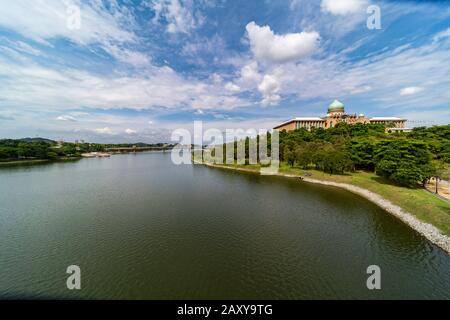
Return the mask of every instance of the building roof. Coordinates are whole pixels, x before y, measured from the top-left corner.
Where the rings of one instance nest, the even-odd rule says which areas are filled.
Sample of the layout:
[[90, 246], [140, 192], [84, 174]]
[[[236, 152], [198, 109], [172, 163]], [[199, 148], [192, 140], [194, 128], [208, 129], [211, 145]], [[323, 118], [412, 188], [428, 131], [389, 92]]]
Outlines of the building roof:
[[297, 117], [291, 120], [298, 121], [325, 121], [325, 120], [319, 117]]
[[407, 120], [405, 119], [404, 119], [396, 117], [373, 117], [368, 120], [381, 121], [398, 121]]
[[325, 120], [319, 117], [297, 117], [290, 120], [286, 121], [279, 125], [275, 127], [275, 129], [283, 126], [293, 122], [302, 121], [325, 121]]

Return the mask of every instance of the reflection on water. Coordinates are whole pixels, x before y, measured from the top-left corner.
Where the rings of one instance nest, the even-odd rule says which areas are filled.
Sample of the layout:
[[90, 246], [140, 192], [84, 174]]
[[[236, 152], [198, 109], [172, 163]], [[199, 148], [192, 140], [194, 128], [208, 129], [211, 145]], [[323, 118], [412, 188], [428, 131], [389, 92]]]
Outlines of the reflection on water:
[[[109, 159], [85, 159], [78, 162], [0, 169], [0, 296], [4, 297], [142, 299], [239, 299], [368, 298], [450, 298], [450, 257], [384, 211], [364, 199], [342, 190], [307, 184], [297, 180], [226, 171], [197, 166], [173, 166], [168, 154], [146, 153], [114, 156]], [[66, 290], [66, 267], [73, 264], [80, 265], [82, 272], [82, 291], [73, 292]], [[381, 266], [382, 291], [369, 291], [366, 287], [366, 268], [373, 264]]]

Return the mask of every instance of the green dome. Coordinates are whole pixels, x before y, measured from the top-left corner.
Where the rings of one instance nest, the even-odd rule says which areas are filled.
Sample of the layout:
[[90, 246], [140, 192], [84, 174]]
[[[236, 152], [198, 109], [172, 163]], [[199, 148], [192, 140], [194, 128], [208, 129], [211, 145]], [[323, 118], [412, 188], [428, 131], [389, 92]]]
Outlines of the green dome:
[[331, 103], [328, 109], [328, 112], [344, 112], [344, 108], [345, 108], [344, 104], [337, 100], [334, 100], [333, 103]]

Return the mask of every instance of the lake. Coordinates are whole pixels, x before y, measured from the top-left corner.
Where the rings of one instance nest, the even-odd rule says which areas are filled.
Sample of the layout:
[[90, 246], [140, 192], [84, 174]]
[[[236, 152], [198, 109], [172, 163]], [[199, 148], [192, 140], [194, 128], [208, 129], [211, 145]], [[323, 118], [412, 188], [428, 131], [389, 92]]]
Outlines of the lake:
[[[72, 162], [0, 169], [0, 298], [159, 299], [333, 299], [450, 298], [450, 257], [391, 215], [365, 199], [340, 189], [310, 184], [295, 179], [262, 176], [199, 166], [173, 166], [170, 154], [158, 153], [114, 155], [108, 159], [88, 159]], [[81, 268], [82, 290], [70, 292], [66, 286], [66, 268], [76, 264]], [[381, 290], [368, 290], [366, 268], [377, 264], [381, 269]]]

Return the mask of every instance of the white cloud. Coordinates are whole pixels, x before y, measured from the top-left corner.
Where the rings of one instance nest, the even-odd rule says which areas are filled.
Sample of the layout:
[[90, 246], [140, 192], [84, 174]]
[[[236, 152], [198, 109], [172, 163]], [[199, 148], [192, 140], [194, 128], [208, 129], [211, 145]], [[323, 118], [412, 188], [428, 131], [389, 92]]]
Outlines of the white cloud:
[[94, 132], [99, 134], [106, 135], [110, 135], [114, 134], [114, 133], [111, 128], [107, 127], [103, 127], [105, 128], [100, 128], [94, 129]]
[[140, 52], [134, 51], [111, 44], [105, 44], [103, 47], [108, 53], [119, 61], [129, 64], [135, 67], [149, 67], [151, 64], [151, 59], [147, 55]]
[[202, 81], [180, 75], [168, 67], [148, 67], [144, 74], [136, 73], [131, 76], [113, 74], [108, 76], [58, 66], [52, 69], [27, 61], [13, 61], [9, 59], [3, 59], [0, 55], [0, 77], [2, 77], [2, 84], [0, 88], [0, 106], [14, 108], [26, 105], [32, 108], [44, 108], [52, 110], [64, 110], [82, 107], [95, 108], [128, 108], [139, 109], [155, 107], [195, 109], [201, 108], [218, 109], [230, 109], [250, 105], [249, 101], [234, 97], [224, 90], [223, 84], [215, 83], [210, 79]]
[[241, 88], [237, 85], [231, 82], [229, 82], [225, 85], [225, 89], [228, 91], [236, 93], [241, 91]]
[[363, 85], [362, 86], [352, 87], [348, 88], [350, 93], [350, 94], [355, 95], [364, 93], [368, 92], [372, 90], [372, 88], [371, 86]]
[[320, 36], [316, 31], [309, 32], [293, 33], [282, 35], [277, 35], [267, 26], [260, 27], [254, 22], [250, 22], [246, 27], [252, 51], [257, 59], [270, 62], [279, 63], [298, 60], [313, 53], [317, 50]]
[[271, 106], [278, 105], [281, 99], [280, 95], [277, 93], [279, 92], [281, 87], [279, 82], [277, 78], [271, 75], [265, 75], [261, 83], [259, 84], [258, 89], [261, 93], [263, 95], [263, 99], [261, 103], [264, 106]]
[[61, 116], [58, 116], [56, 119], [56, 120], [61, 121], [68, 121], [75, 122], [78, 120], [74, 117], [69, 115], [65, 115]]
[[[297, 63], [291, 63], [268, 67], [263, 73], [274, 75], [282, 85], [276, 94], [282, 97], [295, 95], [300, 100], [322, 99], [329, 100], [338, 97], [345, 101], [353, 95], [358, 95], [358, 99], [364, 99], [368, 105], [375, 106], [379, 109], [396, 107], [393, 114], [402, 109], [427, 108], [446, 105], [450, 99], [450, 80], [448, 76], [450, 69], [448, 62], [449, 52], [449, 45], [440, 43], [432, 42], [419, 47], [405, 46], [377, 53], [366, 57], [355, 62], [349, 62], [345, 53], [334, 54], [320, 59], [308, 58]], [[427, 94], [420, 94], [418, 89], [406, 89], [403, 94], [416, 93], [408, 95], [399, 95], [402, 89], [410, 88], [412, 82], [420, 84], [419, 88], [426, 88]]]
[[[100, 1], [96, 1], [85, 3], [75, 0], [71, 1], [49, 0], [25, 0], [23, 1], [13, 1], [6, 4], [0, 2], [0, 9], [2, 13], [0, 17], [0, 26], [14, 31], [29, 39], [51, 46], [50, 41], [61, 38], [67, 39], [79, 45], [84, 46], [95, 44], [102, 48], [113, 57], [121, 62], [138, 67], [150, 65], [150, 58], [143, 53], [123, 48], [125, 44], [136, 43], [140, 41], [132, 30], [135, 25], [134, 19], [125, 6], [120, 6], [115, 2], [110, 2], [108, 8]], [[79, 6], [81, 14], [81, 24], [80, 29], [74, 30], [68, 28], [67, 24], [69, 16], [66, 3]], [[25, 51], [30, 54], [38, 55], [41, 53], [24, 42], [17, 42], [15, 49]]]
[[79, 44], [102, 43], [105, 41], [115, 41], [120, 42], [135, 41], [136, 39], [133, 33], [128, 31], [121, 26], [125, 25], [132, 26], [134, 23], [125, 7], [119, 6], [114, 2], [110, 3], [111, 10], [106, 10], [101, 1], [97, 1], [89, 3], [81, 3], [79, 0], [70, 2], [79, 6], [81, 10], [81, 20], [82, 22], [80, 30], [72, 30], [67, 27], [67, 20], [68, 16], [66, 1], [54, 0], [26, 0], [24, 1], [3, 1], [0, 5], [2, 14], [0, 16], [0, 25], [4, 27], [15, 31], [21, 34], [25, 37], [39, 42], [48, 44], [47, 40], [60, 37], [69, 39], [74, 42]]
[[189, 35], [189, 41], [182, 46], [181, 53], [189, 63], [190, 63], [202, 66], [207, 66], [210, 61], [219, 64], [225, 64], [228, 51], [226, 44], [223, 38], [216, 34], [216, 35], [208, 37], [202, 37], [194, 35]]
[[213, 73], [210, 77], [212, 81], [214, 84], [218, 84], [222, 83], [223, 80], [222, 76], [216, 73]]
[[424, 88], [420, 87], [407, 87], [400, 90], [400, 95], [403, 96], [413, 95], [418, 93], [424, 90]]
[[[21, 54], [32, 55], [38, 57], [36, 56], [40, 56], [42, 57], [46, 55], [41, 51], [33, 46], [29, 45], [29, 44], [22, 41], [12, 41], [8, 39], [5, 37], [0, 37], [0, 42], [3, 44], [0, 46], [0, 50], [4, 49], [2, 50], [8, 49], [13, 50]], [[9, 53], [11, 53], [10, 50]]]
[[258, 64], [255, 60], [253, 62], [245, 66], [241, 69], [241, 78], [244, 82], [251, 83], [256, 83], [261, 81], [262, 75], [259, 73], [258, 68]]
[[195, 14], [192, 2], [188, 1], [181, 2], [178, 0], [152, 0], [149, 6], [154, 10], [155, 14], [153, 21], [155, 23], [159, 21], [163, 18], [167, 21], [167, 32], [172, 33], [184, 33], [188, 34], [199, 25], [202, 23], [202, 18], [199, 13]]
[[251, 102], [243, 100], [239, 98], [231, 95], [209, 94], [205, 93], [200, 95], [191, 103], [191, 107], [197, 109], [211, 109], [226, 110], [230, 110], [235, 108], [249, 106]]
[[449, 38], [450, 38], [450, 28], [449, 28], [445, 30], [436, 34], [433, 38], [433, 41], [438, 41], [442, 39]]
[[363, 11], [368, 5], [368, 0], [322, 0], [321, 7], [322, 11], [331, 13], [335, 15], [345, 15], [357, 13]]
[[125, 133], [129, 135], [133, 135], [137, 134], [137, 131], [133, 129], [127, 128], [125, 131]]

